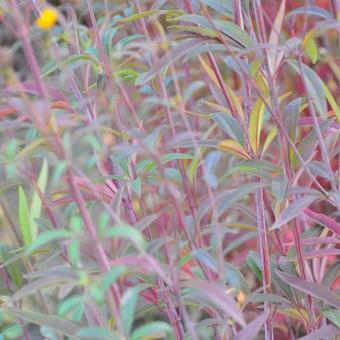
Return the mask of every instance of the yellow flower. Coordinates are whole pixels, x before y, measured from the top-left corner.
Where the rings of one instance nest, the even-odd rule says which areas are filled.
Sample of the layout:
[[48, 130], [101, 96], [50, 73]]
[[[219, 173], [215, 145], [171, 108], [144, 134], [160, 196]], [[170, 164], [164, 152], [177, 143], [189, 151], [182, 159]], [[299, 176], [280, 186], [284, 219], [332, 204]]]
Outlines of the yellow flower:
[[35, 22], [38, 27], [42, 29], [47, 30], [53, 27], [57, 21], [58, 15], [57, 11], [52, 8], [45, 8], [41, 13], [40, 17], [36, 19], [36, 21]]

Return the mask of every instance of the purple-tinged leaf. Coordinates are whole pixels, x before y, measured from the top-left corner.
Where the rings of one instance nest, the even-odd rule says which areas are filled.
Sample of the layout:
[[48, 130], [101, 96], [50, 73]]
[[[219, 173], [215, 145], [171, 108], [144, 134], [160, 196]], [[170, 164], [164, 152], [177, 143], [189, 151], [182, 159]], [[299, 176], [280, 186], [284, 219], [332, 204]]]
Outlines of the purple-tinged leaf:
[[340, 329], [337, 327], [333, 325], [325, 325], [309, 334], [305, 336], [298, 339], [299, 340], [318, 340], [329, 337], [339, 335], [340, 333]]
[[18, 301], [19, 300], [28, 295], [34, 294], [45, 287], [56, 286], [59, 284], [67, 282], [78, 282], [78, 280], [74, 280], [66, 279], [63, 277], [52, 276], [50, 277], [46, 276], [46, 277], [41, 278], [28, 283], [19, 290], [13, 295], [13, 299]]
[[327, 20], [329, 19], [333, 19], [332, 14], [328, 11], [318, 6], [303, 6], [305, 7], [301, 7], [297, 8], [289, 13], [285, 18], [287, 21], [287, 19], [297, 15], [304, 15], [315, 16], [320, 17]]
[[263, 325], [267, 319], [269, 315], [269, 309], [261, 314], [247, 325], [244, 329], [237, 334], [236, 338], [239, 340], [245, 340], [254, 339], [260, 331]]
[[309, 259], [321, 257], [323, 258], [329, 256], [340, 256], [340, 249], [332, 248], [329, 248], [325, 249], [321, 249], [304, 253], [304, 259], [308, 260]]
[[323, 82], [319, 76], [315, 71], [305, 64], [302, 65], [302, 74], [301, 74], [298, 63], [294, 60], [289, 60], [288, 62], [294, 69], [298, 73], [299, 73], [302, 78], [305, 78], [306, 82], [307, 89], [310, 93], [313, 99], [313, 103], [315, 107], [318, 112], [323, 118], [327, 118], [326, 114], [327, 112], [327, 104], [325, 95]]
[[320, 213], [316, 213], [311, 210], [307, 208], [308, 209], [304, 209], [303, 213], [318, 223], [329, 229], [333, 232], [340, 236], [340, 224], [331, 218], [325, 215]]
[[28, 311], [24, 311], [2, 305], [1, 310], [17, 318], [42, 326], [46, 326], [57, 332], [68, 336], [74, 338], [79, 330], [81, 329], [81, 325], [62, 318], [50, 315], [34, 312]]
[[165, 68], [169, 66], [177, 60], [182, 57], [188, 53], [194, 48], [203, 44], [205, 41], [204, 39], [200, 39], [191, 39], [184, 42], [178, 45], [160, 59], [158, 63], [152, 67], [149, 71], [140, 75], [136, 80], [136, 85], [142, 85], [146, 83], [150, 80]]
[[320, 300], [336, 308], [340, 309], [340, 297], [336, 294], [330, 290], [319, 284], [314, 282], [304, 280], [294, 276], [277, 270], [276, 272], [279, 277], [285, 282], [297, 289]]
[[[304, 245], [308, 245], [327, 244], [340, 244], [340, 240], [334, 237], [309, 237], [311, 238], [303, 239], [301, 241], [303, 246]], [[292, 242], [288, 242], [283, 245], [290, 247], [294, 245], [294, 244], [293, 240]]]
[[289, 222], [302, 211], [314, 202], [317, 198], [316, 196], [309, 195], [305, 195], [292, 203], [285, 209], [270, 228], [270, 230], [278, 229], [279, 228], [284, 224], [288, 223]]
[[245, 322], [242, 314], [233, 298], [226, 292], [226, 286], [224, 291], [222, 287], [212, 283], [200, 280], [196, 280], [194, 281], [186, 282], [185, 286], [193, 288], [199, 291], [203, 295], [208, 298], [210, 302], [217, 306], [225, 313], [236, 320], [240, 325], [244, 326]]
[[338, 261], [336, 262], [330, 266], [327, 272], [323, 278], [322, 280], [322, 284], [327, 287], [331, 287], [334, 282], [338, 276], [340, 272], [340, 261]]
[[290, 304], [290, 301], [287, 299], [281, 296], [275, 294], [259, 293], [252, 293], [247, 297], [246, 301], [250, 303], [261, 303], [265, 302], [278, 303]]

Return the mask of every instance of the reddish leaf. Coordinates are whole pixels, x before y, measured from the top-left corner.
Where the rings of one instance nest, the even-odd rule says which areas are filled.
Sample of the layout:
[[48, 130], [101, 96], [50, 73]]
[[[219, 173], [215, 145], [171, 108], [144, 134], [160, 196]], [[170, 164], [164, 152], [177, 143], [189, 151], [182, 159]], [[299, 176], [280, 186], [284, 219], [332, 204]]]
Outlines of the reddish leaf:
[[325, 215], [320, 213], [316, 213], [311, 210], [307, 208], [308, 209], [304, 209], [304, 214], [318, 223], [326, 227], [335, 233], [340, 236], [340, 224], [331, 218]]
[[297, 289], [305, 293], [323, 301], [324, 302], [336, 308], [340, 309], [340, 297], [336, 294], [330, 290], [319, 284], [314, 282], [304, 280], [294, 276], [277, 270], [276, 272], [279, 277], [285, 282]]

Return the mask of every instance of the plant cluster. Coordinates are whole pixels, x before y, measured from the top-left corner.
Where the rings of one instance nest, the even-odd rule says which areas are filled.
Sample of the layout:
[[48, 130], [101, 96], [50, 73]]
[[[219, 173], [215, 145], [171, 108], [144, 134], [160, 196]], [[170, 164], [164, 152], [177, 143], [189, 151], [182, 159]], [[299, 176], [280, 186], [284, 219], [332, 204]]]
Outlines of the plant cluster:
[[297, 0], [80, 0], [76, 1], [0, 0], [0, 292], [0, 339], [132, 339], [210, 339], [225, 340], [336, 339], [340, 334], [339, 260], [340, 228], [340, 111], [337, 99], [340, 95], [340, 3], [336, 0], [323, 1]]

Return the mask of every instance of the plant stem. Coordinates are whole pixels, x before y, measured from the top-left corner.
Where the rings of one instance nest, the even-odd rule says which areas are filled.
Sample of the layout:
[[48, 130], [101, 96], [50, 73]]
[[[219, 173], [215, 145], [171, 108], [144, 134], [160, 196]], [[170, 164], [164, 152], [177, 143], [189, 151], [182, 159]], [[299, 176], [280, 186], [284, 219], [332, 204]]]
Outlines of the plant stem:
[[[265, 215], [264, 192], [263, 188], [258, 188], [255, 193], [256, 212], [258, 228], [258, 236], [260, 248], [261, 260], [263, 271], [263, 279], [262, 281], [264, 293], [271, 293], [271, 277], [269, 257], [269, 247]], [[243, 129], [246, 149], [248, 153], [252, 156], [252, 160], [258, 158], [252, 151], [249, 140], [248, 129], [252, 104], [251, 95], [251, 86], [247, 77], [242, 73], [242, 83], [244, 91], [245, 120]], [[265, 322], [265, 336], [266, 340], [270, 340], [274, 339], [272, 319], [272, 304], [269, 302], [264, 302], [264, 309], [269, 312], [267, 320]], [[233, 0], [234, 16], [235, 22], [244, 30], [242, 7], [240, 0]], [[259, 178], [253, 178], [254, 181], [261, 183], [263, 179]], [[247, 58], [243, 58], [246, 63], [248, 63]]]
[[[273, 116], [283, 125], [282, 115], [279, 108], [277, 92], [276, 91], [276, 85], [273, 78], [270, 73], [270, 69], [266, 51], [266, 47], [264, 50], [265, 56], [265, 67], [273, 112]], [[298, 262], [301, 276], [305, 281], [307, 278], [305, 264], [304, 262], [302, 246], [300, 234], [301, 229], [300, 226], [300, 221], [295, 217], [292, 222], [293, 228], [294, 242], [296, 247]], [[286, 137], [283, 133], [283, 129], [279, 128], [279, 137], [284, 171], [290, 187], [292, 186], [293, 180], [293, 173], [290, 164]], [[255, 12], [255, 16], [259, 33], [260, 42], [263, 44], [267, 41], [266, 33], [263, 16], [260, 0], [254, 0], [253, 4]], [[315, 317], [315, 310], [314, 312], [312, 297], [307, 294], [307, 308], [310, 324], [310, 330], [314, 330], [316, 326]], [[292, 203], [295, 199], [295, 196], [288, 200]]]

